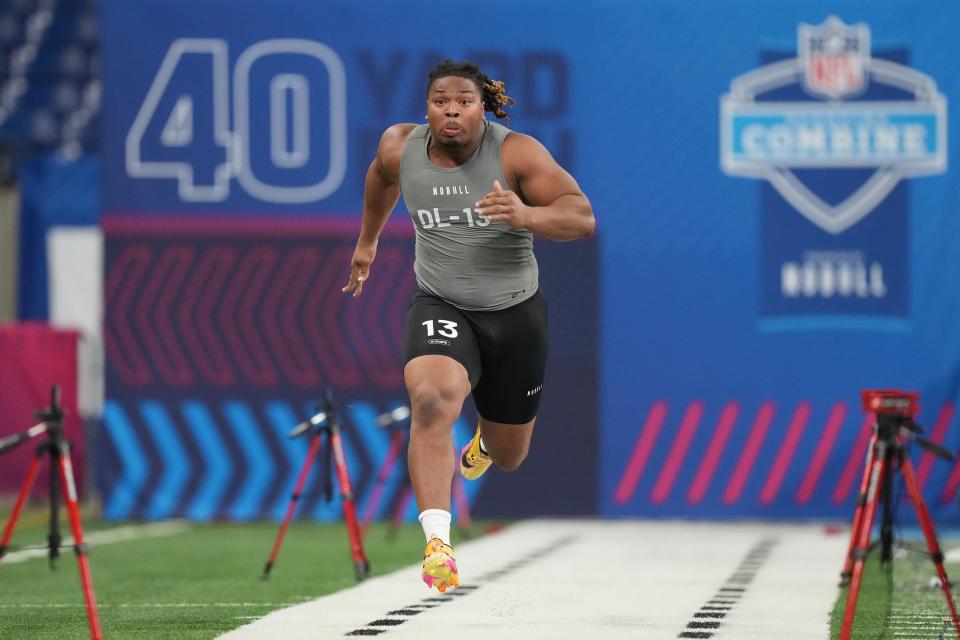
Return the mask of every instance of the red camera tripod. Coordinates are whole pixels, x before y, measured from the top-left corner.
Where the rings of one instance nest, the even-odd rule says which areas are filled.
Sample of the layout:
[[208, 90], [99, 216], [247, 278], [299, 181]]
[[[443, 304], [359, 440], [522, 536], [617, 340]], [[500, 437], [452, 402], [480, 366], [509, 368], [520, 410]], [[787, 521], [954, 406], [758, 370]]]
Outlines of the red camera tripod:
[[[906, 449], [907, 440], [912, 440], [941, 458], [952, 460], [952, 454], [938, 445], [919, 436], [924, 431], [914, 420], [919, 411], [918, 393], [893, 390], [868, 390], [862, 392], [863, 409], [876, 417], [858, 497], [846, 560], [841, 576], [841, 586], [850, 586], [839, 640], [850, 640], [865, 561], [869, 552], [879, 544], [881, 548], [881, 561], [885, 563], [892, 561], [893, 529], [893, 476], [899, 470], [903, 478], [908, 495], [915, 509], [950, 612], [954, 627], [960, 636], [960, 620], [950, 589], [950, 583], [943, 565], [944, 557], [937, 540], [936, 533]], [[876, 512], [881, 506], [883, 511], [880, 530], [880, 540], [870, 543]]]
[[91, 636], [92, 640], [102, 640], [103, 636], [101, 631], [93, 585], [88, 559], [88, 549], [85, 543], [79, 511], [76, 488], [68, 443], [63, 437], [63, 421], [65, 413], [60, 404], [60, 387], [55, 385], [52, 389], [50, 406], [36, 413], [35, 417], [43, 421], [26, 430], [0, 440], [0, 453], [13, 448], [34, 437], [46, 433], [47, 439], [37, 447], [34, 459], [29, 468], [0, 541], [0, 559], [4, 557], [21, 511], [33, 485], [44, 457], [50, 460], [49, 506], [50, 510], [48, 540], [48, 555], [51, 568], [55, 566], [61, 544], [59, 525], [59, 501], [61, 491], [68, 512]]
[[327, 502], [332, 499], [332, 483], [330, 475], [335, 470], [343, 503], [344, 517], [347, 528], [351, 553], [357, 580], [362, 581], [369, 575], [370, 567], [363, 548], [361, 531], [357, 521], [355, 503], [342, 442], [340, 425], [330, 391], [314, 416], [296, 426], [289, 434], [290, 439], [308, 432], [312, 432], [309, 450], [299, 475], [285, 515], [264, 568], [262, 579], [267, 579], [279, 553], [287, 529], [296, 509], [312, 465], [320, 450], [323, 435], [327, 435], [327, 448], [325, 492]]

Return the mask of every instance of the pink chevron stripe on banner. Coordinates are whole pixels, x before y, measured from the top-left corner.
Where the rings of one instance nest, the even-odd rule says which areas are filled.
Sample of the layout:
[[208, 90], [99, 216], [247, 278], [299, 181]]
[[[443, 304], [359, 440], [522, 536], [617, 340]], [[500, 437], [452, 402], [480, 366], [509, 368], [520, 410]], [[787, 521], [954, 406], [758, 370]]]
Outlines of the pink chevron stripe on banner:
[[707, 452], [695, 476], [687, 495], [687, 503], [692, 504], [698, 504], [703, 498], [709, 486], [716, 468], [722, 455], [739, 413], [739, 406], [734, 400], [726, 404], [722, 411], [712, 438], [708, 446]]
[[278, 384], [280, 376], [273, 357], [266, 345], [266, 341], [276, 341], [277, 328], [275, 324], [261, 327], [257, 321], [258, 311], [262, 304], [265, 292], [273, 286], [275, 269], [280, 258], [278, 249], [273, 245], [255, 247], [248, 252], [244, 260], [251, 263], [252, 275], [243, 292], [235, 319], [239, 326], [244, 346], [249, 350], [250, 362], [255, 363], [256, 370], [245, 371], [248, 381], [259, 386], [272, 386]]
[[170, 266], [170, 261], [164, 258], [170, 254], [166, 252], [161, 252], [156, 261], [151, 265], [148, 276], [138, 294], [138, 299], [134, 309], [133, 318], [136, 331], [150, 359], [161, 378], [167, 381], [171, 378], [170, 372], [171, 368], [166, 361], [166, 352], [164, 346], [159, 342], [156, 329], [152, 326], [155, 313], [153, 306], [157, 299], [167, 270]]
[[317, 278], [313, 286], [314, 295], [306, 310], [306, 326], [309, 340], [322, 363], [327, 379], [335, 381], [338, 387], [358, 387], [363, 383], [363, 377], [355, 358], [346, 344], [339, 327], [339, 319], [344, 312], [343, 307], [357, 301], [339, 290], [348, 283], [353, 249], [347, 245], [333, 250], [327, 256], [323, 271]]
[[[952, 421], [954, 415], [955, 407], [952, 402], [947, 402], [941, 409], [930, 437], [932, 441], [941, 445], [944, 441], [948, 428]], [[917, 477], [919, 485], [923, 488], [926, 483], [934, 462], [935, 457], [933, 453], [925, 450], [922, 455], [918, 468]]]
[[416, 279], [412, 268], [409, 264], [402, 268], [399, 281], [393, 292], [393, 298], [387, 307], [386, 330], [390, 343], [398, 361], [402, 361], [404, 355], [405, 329], [407, 311], [412, 296], [417, 289]]
[[747, 479], [753, 467], [775, 412], [775, 404], [771, 402], [764, 402], [758, 412], [746, 444], [725, 490], [723, 498], [724, 503], [728, 505], [736, 503], [740, 498]]
[[839, 504], [846, 501], [858, 476], [857, 472], [863, 472], [865, 468], [867, 450], [873, 430], [874, 414], [868, 413], [861, 424], [857, 439], [844, 467], [840, 478], [831, 497], [833, 504]]
[[650, 453], [657, 438], [667, 412], [667, 403], [661, 399], [652, 405], [625, 470], [614, 493], [614, 503], [621, 505], [627, 502], [632, 498], [641, 477]]
[[846, 403], [841, 401], [835, 404], [830, 413], [822, 435], [818, 443], [810, 464], [795, 497], [797, 504], [806, 504], [811, 498], [815, 490], [827, 460], [834, 448], [836, 440], [847, 413]]
[[236, 261], [238, 252], [233, 247], [213, 247], [203, 253], [186, 290], [179, 311], [179, 326], [187, 348], [188, 356], [208, 383], [215, 386], [231, 386], [236, 380], [235, 371], [228, 357], [218, 329], [214, 324], [214, 310], [224, 288], [224, 284]]
[[793, 415], [784, 440], [776, 457], [759, 497], [760, 502], [765, 505], [770, 503], [778, 496], [783, 480], [792, 460], [795, 451], [805, 429], [811, 410], [811, 405], [809, 401], [803, 401], [798, 406]]
[[275, 329], [265, 331], [267, 342], [286, 379], [294, 385], [303, 388], [316, 388], [321, 382], [320, 374], [313, 362], [298, 325], [299, 307], [303, 304], [311, 276], [321, 259], [319, 250], [313, 247], [296, 247], [284, 258], [273, 278], [260, 312], [262, 325]]
[[261, 246], [253, 249], [242, 255], [227, 288], [219, 314], [219, 323], [241, 373], [248, 383], [261, 388], [277, 384], [278, 374], [264, 346], [254, 319], [254, 315], [259, 298], [268, 280], [267, 275], [277, 261], [277, 250]]
[[150, 249], [142, 245], [134, 245], [123, 250], [116, 260], [106, 278], [105, 287], [105, 307], [107, 311], [107, 321], [105, 325], [105, 348], [108, 360], [124, 383], [131, 386], [140, 386], [148, 384], [152, 381], [152, 375], [128, 317], [129, 311], [136, 293], [140, 290], [147, 267], [152, 259], [153, 253]]
[[[334, 239], [356, 235], [358, 220], [343, 221], [290, 218], [263, 220], [240, 218], [185, 218], [178, 216], [129, 216], [110, 214], [103, 217], [105, 235], [122, 243], [105, 279], [105, 345], [112, 368], [123, 383], [134, 387], [159, 382], [179, 388], [200, 381], [220, 388], [242, 383], [262, 387], [288, 384], [309, 389], [326, 382], [350, 389], [366, 384], [391, 389], [402, 383], [401, 368], [405, 311], [415, 285], [407, 242], [413, 231], [409, 219], [388, 221], [381, 237], [396, 239], [395, 243], [381, 243], [375, 280], [370, 282], [361, 299], [354, 300], [340, 292], [348, 277], [353, 246]], [[161, 240], [156, 249], [133, 240], [146, 236]], [[319, 249], [314, 239], [323, 239]]]
[[191, 246], [178, 245], [166, 249], [161, 255], [154, 273], [163, 273], [167, 271], [164, 267], [167, 262], [172, 263], [167, 277], [157, 297], [155, 309], [149, 322], [156, 327], [157, 338], [168, 358], [155, 358], [160, 376], [171, 386], [187, 387], [195, 381], [195, 374], [182, 348], [181, 342], [174, 325], [174, 307], [182, 285], [190, 273], [196, 252]]
[[364, 286], [362, 296], [347, 306], [344, 331], [354, 346], [356, 354], [367, 376], [377, 387], [384, 388], [394, 387], [403, 383], [402, 372], [399, 366], [400, 362], [392, 357], [389, 343], [384, 334], [381, 314], [386, 305], [386, 299], [395, 287], [400, 275], [403, 254], [395, 248], [384, 247], [378, 251], [377, 259], [372, 268], [370, 280]]
[[660, 504], [666, 500], [671, 491], [677, 475], [681, 467], [704, 411], [704, 404], [700, 401], [694, 401], [688, 407], [683, 418], [677, 435], [674, 441], [665, 463], [651, 493], [651, 503]]

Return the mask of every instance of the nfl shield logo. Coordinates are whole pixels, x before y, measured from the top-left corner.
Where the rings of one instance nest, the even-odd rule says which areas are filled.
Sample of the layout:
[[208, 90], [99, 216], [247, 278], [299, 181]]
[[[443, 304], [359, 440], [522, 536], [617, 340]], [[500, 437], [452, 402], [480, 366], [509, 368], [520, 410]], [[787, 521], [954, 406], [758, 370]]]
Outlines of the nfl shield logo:
[[832, 16], [819, 26], [803, 24], [799, 25], [799, 57], [803, 72], [803, 82], [806, 89], [814, 95], [834, 99], [856, 95], [865, 88], [865, 72], [870, 56], [869, 28], [864, 24], [846, 25], [836, 17]]

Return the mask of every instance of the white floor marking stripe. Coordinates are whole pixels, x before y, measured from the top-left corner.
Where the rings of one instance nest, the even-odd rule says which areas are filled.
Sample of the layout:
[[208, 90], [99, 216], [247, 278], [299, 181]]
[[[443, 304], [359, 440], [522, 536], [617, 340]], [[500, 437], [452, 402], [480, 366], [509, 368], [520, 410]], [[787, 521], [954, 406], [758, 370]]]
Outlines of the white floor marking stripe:
[[[193, 608], [244, 607], [259, 608], [268, 607], [273, 608], [294, 606], [304, 601], [296, 602], [240, 602], [218, 603], [106, 603], [98, 602], [98, 608], [118, 607], [123, 608]], [[25, 603], [21, 604], [0, 604], [0, 609], [35, 608], [35, 609], [52, 608], [85, 607], [84, 603]]]
[[754, 580], [750, 589], [728, 618], [726, 636], [744, 640], [778, 638], [821, 640], [829, 637], [829, 616], [838, 593], [838, 584], [848, 541], [844, 535], [836, 534], [829, 536], [823, 533], [822, 528], [814, 526], [794, 529], [778, 535], [779, 542], [772, 550], [769, 558]]
[[[125, 541], [167, 536], [176, 534], [189, 530], [189, 525], [182, 521], [165, 521], [141, 525], [132, 525], [117, 527], [112, 529], [97, 531], [84, 535], [85, 542], [91, 546], [96, 546]], [[48, 548], [31, 548], [9, 553], [0, 560], [0, 564], [8, 564], [17, 563], [36, 558], [47, 557], [48, 553]], [[61, 546], [61, 554], [72, 550], [74, 542], [72, 536], [65, 536]], [[70, 530], [68, 525], [65, 529]]]
[[[837, 594], [836, 586], [847, 542], [842, 535], [825, 535], [820, 525], [774, 525], [757, 523], [594, 521], [543, 520], [520, 523], [498, 534], [456, 546], [463, 588], [448, 596], [429, 592], [420, 582], [418, 564], [368, 581], [344, 591], [275, 612], [220, 637], [224, 640], [305, 640], [309, 638], [339, 638], [359, 629], [393, 640], [451, 637], [463, 640], [515, 637], [558, 640], [588, 638], [675, 639], [703, 606], [728, 607], [717, 596], [760, 540], [774, 537], [778, 541], [753, 578], [734, 599], [716, 634], [717, 638], [799, 640], [827, 638], [829, 614]], [[571, 541], [550, 552], [551, 545], [567, 537]]]

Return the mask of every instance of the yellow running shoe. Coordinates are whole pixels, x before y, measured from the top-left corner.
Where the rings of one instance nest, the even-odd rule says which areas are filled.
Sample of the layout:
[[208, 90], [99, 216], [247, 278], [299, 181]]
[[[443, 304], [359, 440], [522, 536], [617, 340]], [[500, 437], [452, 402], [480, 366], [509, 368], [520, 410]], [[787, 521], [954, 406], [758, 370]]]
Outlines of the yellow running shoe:
[[476, 434], [466, 446], [461, 450], [460, 467], [460, 473], [465, 479], [472, 480], [476, 479], [485, 473], [492, 463], [490, 456], [480, 450], [480, 431], [478, 426]]
[[428, 587], [435, 587], [442, 593], [448, 588], [454, 588], [459, 586], [458, 570], [452, 547], [444, 543], [436, 536], [432, 536], [425, 547], [422, 571], [422, 579]]

